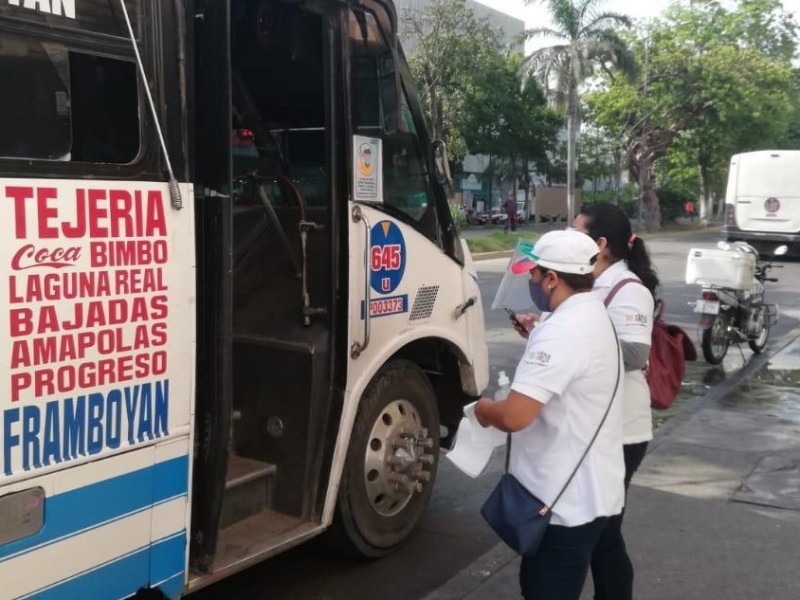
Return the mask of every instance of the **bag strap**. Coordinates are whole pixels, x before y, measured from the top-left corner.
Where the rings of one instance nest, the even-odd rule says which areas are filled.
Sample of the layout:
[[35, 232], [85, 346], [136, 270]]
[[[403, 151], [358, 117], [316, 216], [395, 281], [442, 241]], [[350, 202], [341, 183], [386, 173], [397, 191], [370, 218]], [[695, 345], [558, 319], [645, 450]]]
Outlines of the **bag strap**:
[[569, 478], [549, 507], [545, 506], [539, 513], [543, 516], [553, 509], [571, 482], [597, 438], [602, 427], [605, 422], [615, 398], [618, 390], [621, 377], [621, 353], [620, 342], [615, 328], [612, 323], [616, 344], [618, 361], [616, 382], [610, 401], [602, 418], [592, 438]]
[[[627, 278], [616, 283], [612, 288], [604, 301], [604, 305], [608, 307], [619, 290], [627, 284], [630, 283], [637, 283], [644, 286], [644, 285], [639, 279]], [[654, 321], [660, 321], [663, 319], [663, 315], [665, 308], [664, 301], [660, 299], [655, 299], [654, 316]]]
[[[550, 512], [559, 500], [571, 482], [597, 438], [602, 427], [606, 420], [612, 406], [618, 390], [621, 378], [621, 351], [619, 338], [612, 322], [611, 324], [615, 339], [618, 359], [616, 382], [609, 403], [601, 420], [593, 436], [583, 454], [566, 482], [550, 506], [545, 505], [538, 513], [543, 516]], [[505, 470], [508, 474], [511, 449], [511, 434], [508, 434], [505, 464]]]
[[629, 283], [637, 283], [643, 285], [639, 279], [631, 278], [627, 278], [622, 280], [621, 280], [614, 285], [604, 301], [604, 304], [607, 308], [622, 287]]

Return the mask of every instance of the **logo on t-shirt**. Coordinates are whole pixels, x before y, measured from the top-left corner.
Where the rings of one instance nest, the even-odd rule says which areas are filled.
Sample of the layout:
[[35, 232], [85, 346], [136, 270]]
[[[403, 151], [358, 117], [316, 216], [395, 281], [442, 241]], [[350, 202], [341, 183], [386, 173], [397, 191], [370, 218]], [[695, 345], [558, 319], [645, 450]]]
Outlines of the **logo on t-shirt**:
[[526, 357], [526, 362], [530, 364], [534, 364], [542, 366], [548, 366], [552, 356], [548, 353], [543, 351], [531, 351]]
[[627, 315], [626, 320], [627, 324], [634, 325], [643, 326], [647, 326], [648, 322], [648, 318], [646, 314], [635, 312], [637, 313]]

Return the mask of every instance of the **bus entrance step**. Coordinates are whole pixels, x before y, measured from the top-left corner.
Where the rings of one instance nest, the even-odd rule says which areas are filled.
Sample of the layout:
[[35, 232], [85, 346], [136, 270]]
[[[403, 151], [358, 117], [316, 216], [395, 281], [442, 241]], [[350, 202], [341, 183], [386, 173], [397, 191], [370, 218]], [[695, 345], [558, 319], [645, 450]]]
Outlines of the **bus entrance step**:
[[272, 464], [231, 454], [228, 463], [225, 490], [220, 526], [224, 528], [232, 524], [243, 520], [269, 507], [272, 484], [272, 479], [276, 472], [276, 466]]

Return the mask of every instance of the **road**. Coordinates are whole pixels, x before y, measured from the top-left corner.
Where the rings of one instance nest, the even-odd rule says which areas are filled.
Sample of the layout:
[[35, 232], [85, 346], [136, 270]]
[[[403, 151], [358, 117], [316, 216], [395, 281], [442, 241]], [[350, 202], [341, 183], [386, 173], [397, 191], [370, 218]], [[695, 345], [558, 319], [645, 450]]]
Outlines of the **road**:
[[[456, 471], [447, 460], [441, 460], [438, 480], [429, 509], [417, 534], [395, 554], [378, 561], [364, 561], [335, 556], [322, 544], [315, 541], [270, 560], [196, 594], [195, 600], [238, 599], [358, 600], [409, 600], [422, 597], [446, 581], [494, 545], [497, 540], [479, 516], [478, 509], [497, 479], [502, 467], [502, 457], [496, 453], [486, 472], [474, 480]], [[697, 320], [686, 303], [698, 296], [699, 288], [684, 284], [684, 266], [689, 247], [712, 247], [720, 234], [704, 232], [653, 238], [648, 243], [662, 283], [662, 294], [666, 302], [666, 321], [683, 326], [687, 332], [695, 333]], [[486, 308], [486, 320], [493, 382], [502, 368], [512, 374], [525, 342], [511, 329], [504, 311], [489, 309], [507, 264], [507, 258], [478, 262], [483, 297]], [[782, 316], [773, 333], [771, 344], [779, 346], [798, 325], [800, 306], [796, 293], [796, 283], [800, 278], [800, 263], [785, 263], [784, 268], [775, 272], [781, 281], [768, 287], [768, 299], [781, 305]], [[740, 352], [733, 346], [722, 366], [716, 367], [698, 363], [689, 366], [682, 399], [659, 419], [666, 419], [690, 398], [741, 368], [750, 355], [749, 348]]]

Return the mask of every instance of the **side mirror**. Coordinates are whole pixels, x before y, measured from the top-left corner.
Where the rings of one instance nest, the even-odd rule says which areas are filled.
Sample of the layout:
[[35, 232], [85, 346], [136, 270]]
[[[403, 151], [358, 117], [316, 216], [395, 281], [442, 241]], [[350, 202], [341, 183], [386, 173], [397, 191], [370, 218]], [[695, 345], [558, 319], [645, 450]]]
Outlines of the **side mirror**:
[[722, 250], [727, 250], [725, 251], [731, 250], [731, 247], [729, 243], [725, 241], [720, 241], [717, 243], [717, 247]]
[[452, 182], [449, 159], [445, 142], [441, 140], [433, 140], [432, 145], [433, 155], [436, 172], [436, 180], [442, 185], [447, 185]]
[[773, 255], [774, 256], [782, 256], [788, 253], [788, 246], [786, 245], [780, 245], [774, 250]]

